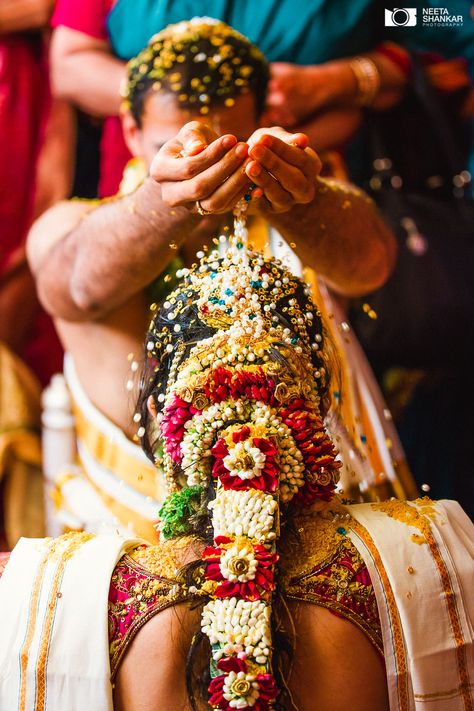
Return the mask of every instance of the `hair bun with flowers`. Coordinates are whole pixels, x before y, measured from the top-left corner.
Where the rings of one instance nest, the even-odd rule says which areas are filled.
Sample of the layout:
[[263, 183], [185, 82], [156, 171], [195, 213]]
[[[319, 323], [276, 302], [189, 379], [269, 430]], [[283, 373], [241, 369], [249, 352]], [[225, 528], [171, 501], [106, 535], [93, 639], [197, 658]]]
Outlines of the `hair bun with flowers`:
[[[328, 377], [323, 359], [321, 319], [310, 298], [309, 288], [275, 260], [269, 261], [247, 249], [244, 216], [236, 217], [234, 234], [223, 257], [216, 252], [201, 256], [200, 265], [192, 270], [181, 270], [182, 284], [168, 298], [151, 323], [147, 346], [150, 380], [144, 386], [155, 398], [163, 447], [163, 464], [171, 494], [160, 512], [163, 533], [167, 538], [192, 531], [193, 521], [205, 518], [210, 543], [202, 553], [204, 583], [199, 593], [208, 595], [202, 614], [202, 629], [211, 644], [209, 703], [216, 710], [264, 711], [274, 708], [278, 693], [272, 666], [272, 601], [276, 591], [277, 547], [281, 517], [290, 507], [304, 507], [331, 499], [337, 483], [339, 463], [324, 426]], [[149, 431], [143, 444], [151, 449]]]

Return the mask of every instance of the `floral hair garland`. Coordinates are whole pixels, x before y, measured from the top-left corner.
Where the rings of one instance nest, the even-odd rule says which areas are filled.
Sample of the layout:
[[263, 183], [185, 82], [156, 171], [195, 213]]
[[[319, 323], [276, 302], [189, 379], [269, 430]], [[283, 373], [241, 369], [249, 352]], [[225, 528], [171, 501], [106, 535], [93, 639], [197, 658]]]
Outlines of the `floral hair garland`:
[[[203, 492], [214, 491], [209, 504], [214, 543], [203, 550], [205, 591], [209, 598], [202, 611], [202, 629], [211, 643], [209, 706], [218, 710], [265, 711], [274, 707], [278, 692], [272, 669], [271, 603], [275, 592], [280, 506], [306, 506], [331, 499], [338, 480], [339, 461], [322, 422], [321, 394], [326, 376], [319, 351], [321, 339], [313, 328], [318, 317], [305, 286], [279, 265], [247, 250], [245, 218], [238, 216], [227, 253], [220, 261], [215, 254], [202, 257], [200, 266], [191, 271], [184, 270], [184, 285], [166, 301], [160, 330], [155, 330], [147, 346], [150, 362], [169, 360], [167, 388], [158, 398], [160, 428], [164, 447], [164, 464], [171, 493], [160, 512], [163, 534], [168, 538], [182, 534]], [[199, 323], [213, 328], [213, 336], [192, 342], [193, 327]], [[184, 313], [188, 331], [183, 334], [179, 316]], [[291, 296], [303, 293], [305, 303]], [[277, 314], [284, 311], [284, 321]]]
[[[166, 90], [174, 94], [181, 108], [198, 110], [202, 114], [209, 114], [211, 103], [218, 101], [229, 107], [234, 105], [236, 96], [248, 92], [258, 80], [255, 75], [257, 66], [263, 77], [268, 75], [268, 64], [260, 50], [243, 35], [222, 21], [208, 17], [193, 17], [192, 19], [169, 25], [151, 38], [147, 46], [127, 64], [127, 79], [121, 91], [125, 107], [130, 108], [135, 94], [149, 86], [154, 91]], [[185, 65], [191, 61], [192, 71]]]

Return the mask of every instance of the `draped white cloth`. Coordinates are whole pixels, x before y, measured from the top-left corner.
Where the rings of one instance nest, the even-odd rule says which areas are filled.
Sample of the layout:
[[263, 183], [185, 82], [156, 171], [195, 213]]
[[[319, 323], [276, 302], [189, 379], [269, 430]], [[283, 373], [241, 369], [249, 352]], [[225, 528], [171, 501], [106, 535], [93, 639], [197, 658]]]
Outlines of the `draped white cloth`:
[[349, 534], [366, 563], [374, 586], [382, 627], [390, 706], [392, 711], [467, 711], [474, 708], [474, 649], [473, 645], [474, 595], [474, 526], [458, 504], [453, 501], [432, 502], [426, 498], [407, 504], [397, 501], [349, 506], [348, 510], [355, 521]]
[[75, 533], [55, 539], [21, 539], [13, 551], [0, 582], [0, 710], [5, 711], [113, 711], [109, 660], [107, 603], [111, 576], [116, 563], [127, 547], [135, 542], [116, 535], [95, 536]]
[[[157, 471], [155, 479], [161, 484], [156, 490], [156, 496], [146, 496], [121, 478], [119, 471], [113, 471], [99, 461], [77, 432], [77, 446], [81, 467], [69, 467], [70, 476], [61, 477], [61, 504], [57, 513], [69, 527], [100, 533], [110, 530], [118, 530], [124, 535], [129, 535], [134, 526], [127, 527], [106, 505], [97, 492], [100, 491], [151, 525], [156, 522], [158, 510], [166, 494], [162, 478]], [[129, 440], [123, 431], [102, 414], [93, 404], [85, 392], [77, 376], [72, 358], [66, 354], [64, 364], [64, 375], [76, 408], [80, 411], [90, 427], [107, 439], [109, 446], [113, 446], [130, 460], [136, 461], [136, 470], [149, 469], [151, 465], [141, 448]]]

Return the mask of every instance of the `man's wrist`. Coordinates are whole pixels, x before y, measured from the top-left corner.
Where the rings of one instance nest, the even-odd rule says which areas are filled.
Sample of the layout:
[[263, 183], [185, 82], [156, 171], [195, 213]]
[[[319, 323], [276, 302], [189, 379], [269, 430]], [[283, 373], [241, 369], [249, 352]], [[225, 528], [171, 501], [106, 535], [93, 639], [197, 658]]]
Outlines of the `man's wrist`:
[[326, 63], [325, 68], [327, 73], [326, 78], [329, 93], [328, 102], [334, 105], [353, 105], [358, 93], [358, 83], [355, 75], [348, 60], [337, 60]]
[[199, 219], [199, 215], [195, 214], [192, 208], [194, 203], [184, 206], [171, 206], [163, 201], [161, 187], [159, 183], [150, 176], [147, 176], [138, 190], [129, 196], [131, 203], [129, 207], [131, 213], [135, 211], [138, 202], [142, 217], [154, 218], [161, 216], [171, 218], [171, 222], [177, 221], [190, 220], [191, 225], [197, 223]]

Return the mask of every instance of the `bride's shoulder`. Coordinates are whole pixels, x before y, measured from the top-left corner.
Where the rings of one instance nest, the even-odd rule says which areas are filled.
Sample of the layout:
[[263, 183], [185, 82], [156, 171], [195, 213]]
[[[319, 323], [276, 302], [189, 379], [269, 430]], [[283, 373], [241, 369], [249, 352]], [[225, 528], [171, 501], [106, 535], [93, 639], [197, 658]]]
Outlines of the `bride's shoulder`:
[[199, 558], [202, 546], [200, 546], [196, 538], [188, 536], [177, 539], [162, 541], [155, 545], [143, 545], [137, 546], [127, 552], [126, 557], [144, 570], [153, 575], [171, 579], [176, 578], [179, 574], [181, 569], [188, 563]]
[[282, 528], [280, 542], [280, 565], [284, 578], [290, 580], [330, 564], [334, 558], [341, 555], [342, 551], [350, 551], [356, 554], [348, 534], [351, 516], [347, 508], [341, 504], [337, 499], [322, 510], [299, 512], [284, 522]]
[[197, 543], [194, 538], [183, 538], [170, 541], [165, 541], [155, 545], [136, 545], [128, 549], [116, 564], [111, 580], [108, 599], [109, 640], [112, 677], [114, 678], [132, 642], [141, 628], [160, 613], [192, 599], [192, 595], [189, 583], [182, 571], [186, 563], [198, 558]]

